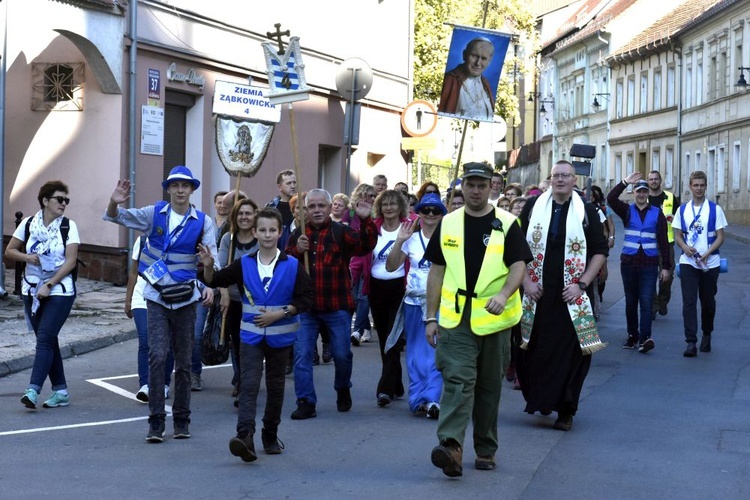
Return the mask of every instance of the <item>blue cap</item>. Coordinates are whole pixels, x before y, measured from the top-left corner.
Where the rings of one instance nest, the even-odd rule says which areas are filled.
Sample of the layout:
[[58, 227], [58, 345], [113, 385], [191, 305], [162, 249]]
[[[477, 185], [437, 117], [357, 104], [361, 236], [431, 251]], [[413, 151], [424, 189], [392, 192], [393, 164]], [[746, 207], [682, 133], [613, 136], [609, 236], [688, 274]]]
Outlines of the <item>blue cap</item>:
[[165, 190], [168, 189], [169, 184], [173, 182], [185, 180], [190, 182], [195, 190], [200, 186], [200, 181], [192, 176], [192, 172], [185, 166], [175, 166], [170, 172], [169, 176], [162, 183], [162, 185]]

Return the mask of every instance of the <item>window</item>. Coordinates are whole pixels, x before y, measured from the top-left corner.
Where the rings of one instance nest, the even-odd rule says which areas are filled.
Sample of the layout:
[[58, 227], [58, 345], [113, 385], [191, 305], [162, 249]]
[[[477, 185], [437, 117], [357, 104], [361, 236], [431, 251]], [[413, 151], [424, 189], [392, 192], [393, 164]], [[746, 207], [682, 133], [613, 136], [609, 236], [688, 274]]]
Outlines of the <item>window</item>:
[[672, 188], [672, 181], [674, 173], [674, 152], [673, 148], [665, 148], [665, 164], [664, 183], [664, 187], [668, 188]]
[[[622, 180], [622, 155], [623, 154], [619, 153], [615, 155], [615, 179], [616, 183], [620, 183]], [[749, 167], [750, 169], [750, 164]]]
[[81, 111], [83, 107], [83, 95], [82, 91], [85, 71], [83, 63], [32, 63], [32, 109], [38, 111], [64, 110]]
[[741, 141], [735, 141], [733, 149], [732, 172], [732, 191], [737, 193], [740, 189], [740, 177], [741, 167], [740, 163], [741, 159]]
[[623, 83], [622, 79], [617, 81], [616, 90], [616, 118], [622, 118], [623, 114]]
[[654, 70], [653, 81], [653, 110], [660, 110], [661, 106], [662, 76], [661, 69]]
[[[634, 155], [632, 152], [628, 152], [626, 156], [626, 174], [625, 172], [626, 177], [633, 173], [634, 171]], [[632, 191], [632, 185], [629, 185], [627, 191], [630, 192]]]
[[675, 67], [670, 65], [667, 69], [667, 106], [670, 107], [675, 105]]
[[600, 171], [599, 169], [600, 174], [599, 176], [600, 180], [604, 181], [607, 177], [607, 160], [608, 160], [606, 152], [606, 145], [600, 145], [600, 161], [598, 162], [600, 166]]
[[696, 171], [701, 170], [701, 154], [700, 150], [695, 152], [695, 157], [693, 169], [692, 171]]
[[715, 100], [718, 96], [717, 88], [718, 72], [717, 57], [711, 57], [709, 61], [709, 82], [708, 80], [709, 88], [708, 90], [709, 94], [709, 100]]
[[633, 116], [635, 111], [635, 105], [634, 101], [635, 97], [635, 80], [634, 75], [628, 76], [627, 87], [627, 116]]
[[648, 97], [648, 78], [646, 73], [642, 73], [640, 79], [640, 113], [647, 113]]
[[691, 156], [690, 152], [686, 152], [685, 155], [685, 171], [688, 175], [691, 171], [690, 167], [691, 163]]
[[704, 89], [703, 88], [703, 66], [702, 62], [698, 62], [696, 70], [696, 97], [695, 101], [696, 105], [701, 105], [703, 102]]
[[652, 150], [651, 170], [655, 170], [661, 172], [660, 167], [660, 151], [657, 149]]
[[692, 78], [693, 80], [692, 68], [688, 67], [686, 71], [685, 88], [685, 107], [689, 109], [692, 105], [693, 100], [692, 96], [693, 92], [693, 83]]
[[716, 174], [717, 192], [720, 193], [726, 193], [726, 179], [725, 156], [725, 145], [719, 145], [717, 152]]
[[706, 198], [713, 198], [712, 193], [713, 194], [717, 191], [716, 184], [716, 160], [717, 156], [716, 152], [716, 148], [712, 147], [707, 149], [707, 163], [705, 171], [707, 176], [707, 183]]

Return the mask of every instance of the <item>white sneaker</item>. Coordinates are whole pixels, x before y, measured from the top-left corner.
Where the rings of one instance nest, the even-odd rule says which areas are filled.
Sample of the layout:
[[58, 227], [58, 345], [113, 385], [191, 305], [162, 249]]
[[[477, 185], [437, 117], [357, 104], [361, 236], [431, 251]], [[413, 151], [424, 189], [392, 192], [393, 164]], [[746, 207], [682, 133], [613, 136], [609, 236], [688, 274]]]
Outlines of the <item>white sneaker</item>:
[[371, 342], [372, 338], [370, 330], [364, 330], [361, 335], [361, 342], [365, 343], [370, 342]]
[[359, 346], [361, 341], [361, 337], [360, 333], [355, 331], [351, 333], [351, 344], [354, 346]]
[[148, 385], [146, 384], [142, 386], [136, 394], [136, 398], [139, 402], [144, 403], [148, 403]]
[[169, 399], [169, 386], [167, 385], [165, 385], [164, 388], [165, 399]]

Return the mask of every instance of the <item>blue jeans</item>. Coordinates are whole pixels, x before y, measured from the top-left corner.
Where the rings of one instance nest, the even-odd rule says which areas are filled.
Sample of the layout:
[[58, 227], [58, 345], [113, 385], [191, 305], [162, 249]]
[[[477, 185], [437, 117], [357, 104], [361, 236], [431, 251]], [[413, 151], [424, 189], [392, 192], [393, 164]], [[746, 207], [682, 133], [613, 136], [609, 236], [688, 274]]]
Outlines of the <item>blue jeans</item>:
[[[637, 338], [641, 344], [651, 337], [652, 329], [652, 303], [659, 271], [658, 266], [638, 267], [627, 265], [621, 263], [621, 272], [626, 302], [626, 316], [628, 337]], [[640, 322], [637, 316], [640, 309]]]
[[369, 319], [369, 301], [368, 296], [363, 294], [362, 290], [364, 282], [364, 278], [360, 278], [354, 288], [354, 296], [356, 307], [356, 314], [354, 327], [353, 331], [361, 333], [367, 330], [372, 330], [372, 329]]
[[715, 297], [718, 287], [719, 267], [710, 269], [706, 272], [687, 264], [680, 264], [680, 276], [683, 301], [683, 313], [684, 331], [686, 342], [696, 343], [698, 341], [697, 334], [698, 329], [697, 308], [698, 299], [700, 299], [701, 309], [701, 327], [703, 335], [708, 336], [712, 334], [716, 309], [716, 301]]
[[189, 420], [190, 413], [191, 379], [191, 357], [196, 317], [196, 303], [192, 303], [177, 309], [169, 309], [153, 301], [147, 301], [149, 342], [149, 409], [151, 418], [161, 420], [165, 418], [164, 372], [169, 354], [173, 351], [176, 368], [174, 379], [174, 400], [172, 412], [174, 420]]
[[58, 336], [61, 329], [67, 319], [76, 296], [51, 296], [42, 300], [36, 314], [32, 316], [31, 311], [32, 298], [26, 294], [23, 298], [26, 315], [30, 318], [31, 324], [36, 336], [36, 351], [29, 386], [39, 393], [48, 375], [53, 391], [67, 389], [62, 358], [59, 346]]
[[194, 332], [194, 339], [192, 352], [191, 373], [199, 376], [202, 372], [202, 363], [201, 359], [202, 355], [202, 345], [201, 341], [209, 309], [209, 306], [203, 306], [200, 301], [197, 303], [196, 314], [196, 318]]
[[313, 379], [313, 353], [321, 325], [326, 325], [330, 333], [330, 342], [335, 368], [334, 389], [338, 390], [352, 387], [351, 378], [353, 362], [353, 355], [351, 351], [350, 336], [351, 314], [345, 310], [330, 312], [301, 313], [300, 317], [301, 323], [294, 346], [294, 371], [295, 391], [297, 399], [305, 399], [314, 404], [317, 403], [317, 399]]
[[[136, 328], [138, 336], [138, 370], [139, 386], [148, 385], [148, 356], [149, 352], [148, 337], [147, 309], [143, 308], [132, 309], [133, 318]], [[172, 371], [174, 367], [174, 356], [172, 351], [170, 350], [165, 367], [165, 385], [170, 385]]]

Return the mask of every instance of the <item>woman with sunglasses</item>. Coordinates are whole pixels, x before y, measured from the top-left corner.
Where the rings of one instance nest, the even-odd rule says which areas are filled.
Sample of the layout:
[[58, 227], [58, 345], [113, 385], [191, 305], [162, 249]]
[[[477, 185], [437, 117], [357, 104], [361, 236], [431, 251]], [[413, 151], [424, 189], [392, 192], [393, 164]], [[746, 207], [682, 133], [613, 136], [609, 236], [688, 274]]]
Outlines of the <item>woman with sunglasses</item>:
[[29, 385], [21, 400], [22, 404], [30, 409], [36, 409], [38, 396], [47, 377], [51, 380], [52, 395], [42, 404], [46, 408], [69, 406], [69, 397], [58, 340], [58, 335], [70, 312], [75, 298], [75, 287], [71, 273], [76, 265], [80, 240], [76, 224], [63, 215], [70, 201], [68, 187], [60, 181], [49, 181], [39, 189], [38, 200], [41, 210], [34, 215], [22, 221], [16, 229], [6, 249], [5, 256], [13, 260], [25, 263], [26, 267], [22, 284], [22, 294], [25, 310], [36, 336], [36, 352]]
[[405, 292], [405, 278], [408, 271], [408, 263], [390, 271], [385, 267], [388, 256], [392, 251], [402, 223], [407, 221], [408, 208], [406, 199], [400, 191], [384, 190], [376, 199], [373, 207], [375, 214], [375, 224], [378, 229], [378, 238], [374, 250], [366, 256], [363, 268], [363, 291], [367, 294], [375, 328], [378, 334], [382, 365], [381, 375], [376, 392], [378, 406], [383, 407], [389, 406], [393, 399], [404, 395], [404, 390], [400, 357], [400, 344], [386, 353], [385, 344]]
[[415, 208], [419, 216], [418, 220], [404, 222], [399, 229], [393, 248], [386, 262], [386, 269], [390, 271], [398, 268], [408, 261], [410, 265], [408, 274], [405, 294], [386, 344], [387, 351], [397, 344], [402, 332], [406, 332], [406, 363], [409, 376], [409, 409], [416, 415], [424, 415], [433, 419], [439, 416], [439, 401], [442, 389], [442, 378], [435, 366], [435, 352], [433, 347], [428, 344], [425, 334], [426, 286], [431, 263], [423, 258], [428, 243], [438, 225], [447, 211], [437, 194], [431, 193], [424, 196]]

